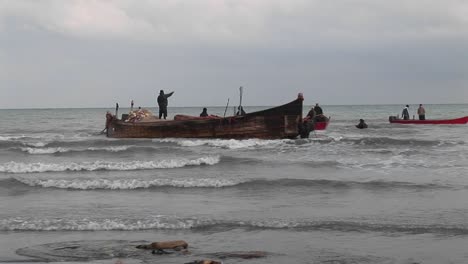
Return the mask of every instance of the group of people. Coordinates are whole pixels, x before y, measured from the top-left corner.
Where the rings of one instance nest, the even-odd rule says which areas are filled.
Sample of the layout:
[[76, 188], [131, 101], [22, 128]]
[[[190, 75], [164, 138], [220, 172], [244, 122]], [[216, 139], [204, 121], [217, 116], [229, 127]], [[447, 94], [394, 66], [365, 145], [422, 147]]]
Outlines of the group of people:
[[[420, 104], [417, 110], [417, 115], [418, 113], [419, 120], [425, 120], [425, 108]], [[406, 105], [402, 112], [402, 118], [405, 120], [409, 120], [410, 118], [409, 109], [409, 105]]]
[[[419, 120], [425, 120], [425, 116], [426, 112], [425, 109], [422, 104], [419, 104], [419, 106], [417, 110], [417, 115], [418, 113]], [[402, 116], [403, 120], [409, 120], [410, 118], [409, 109], [409, 105], [406, 105], [402, 112]], [[356, 128], [363, 129], [368, 127], [364, 120], [362, 119], [360, 119], [360, 121], [358, 125], [356, 125]]]

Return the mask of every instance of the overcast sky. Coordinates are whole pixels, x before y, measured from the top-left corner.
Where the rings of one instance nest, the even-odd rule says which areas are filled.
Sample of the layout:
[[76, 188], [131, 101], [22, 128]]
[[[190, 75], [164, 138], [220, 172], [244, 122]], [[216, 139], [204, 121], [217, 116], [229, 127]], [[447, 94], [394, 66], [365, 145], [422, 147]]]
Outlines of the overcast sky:
[[304, 92], [305, 103], [342, 104], [468, 103], [468, 1], [464, 0], [195, 0], [117, 0], [113, 1], [83, 0], [0, 0], [0, 108], [85, 107], [108, 107], [118, 102], [125, 107], [132, 98], [136, 105], [155, 106], [159, 89], [176, 92], [169, 102], [170, 106], [202, 106], [225, 105], [227, 98], [237, 103], [239, 86], [244, 86], [244, 105], [275, 105], [285, 103], [296, 98], [298, 92]]

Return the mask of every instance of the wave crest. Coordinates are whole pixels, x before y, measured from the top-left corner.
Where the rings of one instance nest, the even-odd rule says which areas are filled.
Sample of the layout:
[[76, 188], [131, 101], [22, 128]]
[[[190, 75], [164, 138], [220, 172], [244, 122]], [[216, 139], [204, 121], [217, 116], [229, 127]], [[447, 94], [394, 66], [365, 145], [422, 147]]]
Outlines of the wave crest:
[[49, 172], [74, 171], [85, 171], [108, 170], [127, 171], [132, 170], [155, 169], [163, 169], [178, 168], [187, 166], [208, 165], [213, 165], [219, 163], [220, 159], [219, 155], [214, 157], [203, 157], [195, 159], [177, 159], [157, 161], [142, 161], [120, 162], [99, 161], [76, 163], [72, 162], [60, 164], [46, 163], [32, 163], [10, 162], [0, 165], [0, 172], [15, 173], [26, 173]]

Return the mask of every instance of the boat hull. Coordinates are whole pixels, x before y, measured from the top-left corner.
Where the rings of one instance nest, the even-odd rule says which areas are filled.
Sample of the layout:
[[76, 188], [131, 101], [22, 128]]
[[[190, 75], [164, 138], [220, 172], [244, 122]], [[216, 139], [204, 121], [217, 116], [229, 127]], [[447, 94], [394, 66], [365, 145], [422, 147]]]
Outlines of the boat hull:
[[329, 120], [325, 122], [316, 122], [314, 125], [314, 129], [317, 130], [326, 130], [330, 121]]
[[409, 120], [395, 119], [389, 118], [389, 122], [391, 123], [406, 124], [438, 124], [445, 125], [460, 124], [464, 124], [468, 123], [468, 116], [463, 117], [454, 119], [438, 120]]
[[241, 139], [253, 138], [270, 139], [293, 138], [298, 136], [299, 123], [302, 119], [302, 107], [303, 97], [297, 97], [299, 98], [287, 104], [257, 112], [253, 112], [242, 116], [234, 116], [222, 118], [202, 118], [178, 120], [170, 120], [164, 121], [160, 120], [151, 122], [125, 122], [121, 120], [112, 120], [109, 125], [107, 136], [113, 138], [208, 138]]

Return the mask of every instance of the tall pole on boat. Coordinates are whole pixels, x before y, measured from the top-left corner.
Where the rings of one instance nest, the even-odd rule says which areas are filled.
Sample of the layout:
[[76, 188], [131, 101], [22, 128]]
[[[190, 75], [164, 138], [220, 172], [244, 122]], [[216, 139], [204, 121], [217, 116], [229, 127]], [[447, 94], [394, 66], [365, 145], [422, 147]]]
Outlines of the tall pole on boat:
[[224, 113], [224, 118], [226, 116], [226, 112], [229, 105], [229, 101], [230, 99], [229, 97], [227, 103]]
[[240, 96], [239, 111], [240, 111], [242, 104], [243, 91], [243, 87], [242, 86], [239, 88], [240, 92]]

